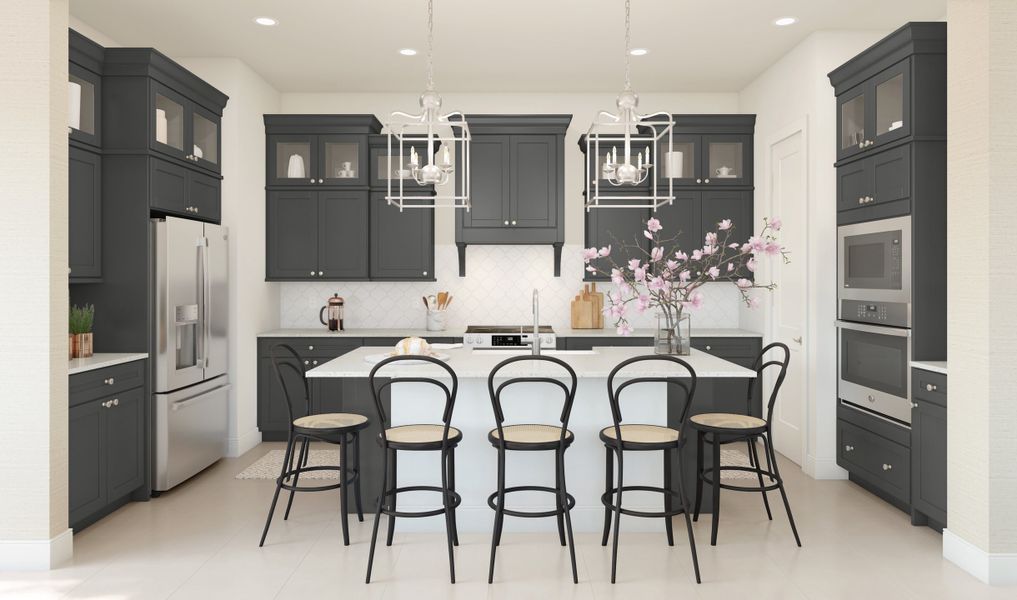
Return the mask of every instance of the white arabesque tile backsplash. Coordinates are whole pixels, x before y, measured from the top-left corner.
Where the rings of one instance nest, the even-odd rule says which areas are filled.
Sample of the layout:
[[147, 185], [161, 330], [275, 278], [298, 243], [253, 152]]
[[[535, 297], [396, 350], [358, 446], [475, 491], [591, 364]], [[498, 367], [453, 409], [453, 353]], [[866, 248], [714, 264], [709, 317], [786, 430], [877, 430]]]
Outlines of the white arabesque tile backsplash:
[[[456, 246], [448, 244], [435, 247], [436, 282], [296, 282], [280, 284], [280, 328], [312, 328], [320, 325], [319, 310], [334, 292], [346, 298], [345, 322], [346, 328], [425, 328], [425, 313], [421, 297], [442, 290], [450, 292], [454, 298], [448, 312], [448, 326], [453, 329], [473, 325], [516, 325], [532, 323], [531, 298], [534, 287], [540, 291], [540, 322], [561, 330], [570, 326], [570, 302], [582, 287], [583, 263], [578, 245], [566, 245], [562, 250], [562, 277], [553, 277], [553, 248], [549, 246], [467, 246], [466, 277], [459, 277]], [[701, 289], [707, 299], [703, 307], [691, 314], [693, 328], [738, 328], [740, 297], [736, 288], [730, 283], [713, 283]], [[649, 312], [632, 320], [633, 327], [640, 328], [655, 326], [655, 318]], [[597, 288], [608, 292], [612, 286], [606, 284]]]

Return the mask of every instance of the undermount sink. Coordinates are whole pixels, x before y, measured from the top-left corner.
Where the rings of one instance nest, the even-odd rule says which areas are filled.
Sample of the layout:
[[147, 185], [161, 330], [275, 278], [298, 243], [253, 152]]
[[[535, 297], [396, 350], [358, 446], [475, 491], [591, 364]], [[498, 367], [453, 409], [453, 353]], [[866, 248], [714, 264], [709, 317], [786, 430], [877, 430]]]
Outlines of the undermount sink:
[[[531, 349], [473, 349], [473, 354], [502, 355], [528, 355], [532, 354]], [[597, 350], [563, 350], [553, 349], [543, 350], [539, 353], [542, 355], [556, 356], [571, 355], [593, 355], [597, 354]]]

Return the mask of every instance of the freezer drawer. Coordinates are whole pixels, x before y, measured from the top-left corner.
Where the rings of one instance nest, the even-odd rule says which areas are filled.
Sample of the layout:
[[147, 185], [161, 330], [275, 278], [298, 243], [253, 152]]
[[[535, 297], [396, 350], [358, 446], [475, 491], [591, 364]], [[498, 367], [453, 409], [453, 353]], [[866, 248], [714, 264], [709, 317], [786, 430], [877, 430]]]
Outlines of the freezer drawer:
[[154, 490], [161, 491], [171, 489], [225, 456], [228, 432], [228, 393], [230, 386], [225, 376], [167, 394], [154, 394], [156, 415], [155, 424], [155, 446], [156, 472]]

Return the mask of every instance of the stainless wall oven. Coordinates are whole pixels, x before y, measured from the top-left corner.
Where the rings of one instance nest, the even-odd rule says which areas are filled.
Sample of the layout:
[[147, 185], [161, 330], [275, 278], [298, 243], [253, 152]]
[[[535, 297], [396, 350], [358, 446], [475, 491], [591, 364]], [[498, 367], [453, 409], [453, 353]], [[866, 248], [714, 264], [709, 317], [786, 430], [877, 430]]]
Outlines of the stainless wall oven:
[[910, 329], [876, 326], [842, 321], [837, 321], [838, 333], [838, 397], [844, 403], [883, 415], [901, 423], [911, 424], [910, 382], [910, 365], [912, 350]]
[[838, 298], [840, 319], [899, 327], [911, 327], [912, 274], [911, 251], [911, 224], [909, 216], [841, 226], [838, 229]]

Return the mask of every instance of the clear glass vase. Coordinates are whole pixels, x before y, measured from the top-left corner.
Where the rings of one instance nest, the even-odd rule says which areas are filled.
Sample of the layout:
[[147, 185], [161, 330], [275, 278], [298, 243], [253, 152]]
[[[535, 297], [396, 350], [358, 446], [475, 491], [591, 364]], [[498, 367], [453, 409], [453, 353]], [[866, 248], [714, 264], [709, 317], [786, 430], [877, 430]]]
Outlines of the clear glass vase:
[[657, 315], [658, 323], [655, 334], [654, 345], [655, 353], [662, 354], [686, 356], [690, 354], [690, 315], [681, 313], [669, 316], [663, 312]]

